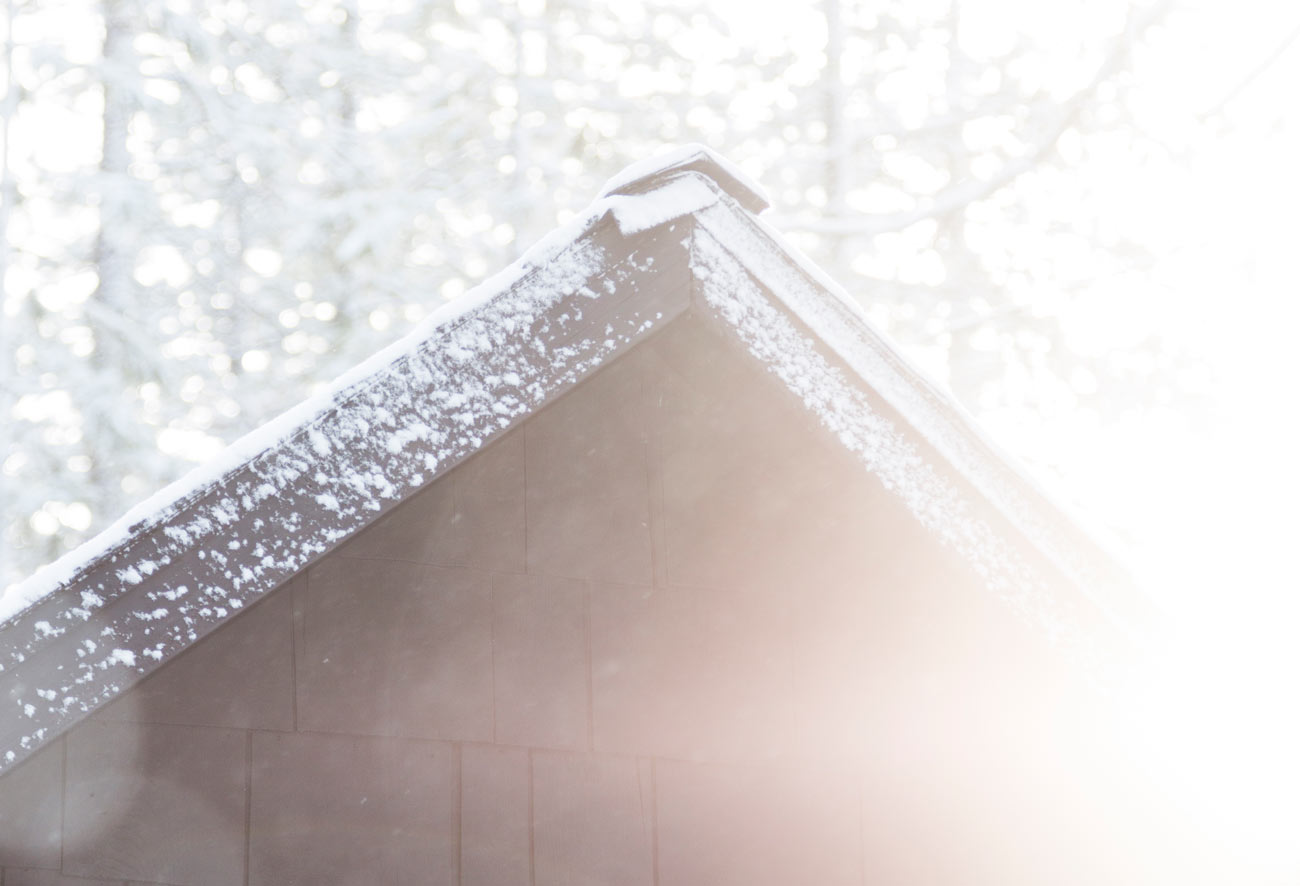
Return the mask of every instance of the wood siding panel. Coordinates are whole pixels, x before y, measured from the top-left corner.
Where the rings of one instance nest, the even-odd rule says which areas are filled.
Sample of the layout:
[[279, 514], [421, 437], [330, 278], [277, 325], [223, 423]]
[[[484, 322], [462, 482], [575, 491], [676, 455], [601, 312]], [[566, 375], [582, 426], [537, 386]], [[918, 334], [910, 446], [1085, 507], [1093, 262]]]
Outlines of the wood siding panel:
[[535, 574], [646, 584], [652, 580], [644, 414], [641, 408], [642, 376], [638, 355], [634, 354], [607, 367], [533, 418], [524, 428], [527, 445], [528, 571]]
[[523, 572], [525, 555], [524, 522], [524, 434], [512, 431], [393, 510], [337, 550], [341, 556], [412, 561], [447, 566], [466, 566], [502, 571]]
[[273, 594], [238, 616], [223, 630], [203, 639], [165, 668], [154, 673], [96, 715], [104, 720], [284, 730], [293, 729], [292, 609], [289, 592]]
[[[691, 320], [668, 328], [409, 500], [100, 715], [99, 720], [184, 719], [204, 727], [94, 723], [74, 730], [76, 770], [69, 779], [75, 836], [92, 831], [86, 817], [135, 809], [135, 796], [164, 796], [181, 744], [231, 750], [229, 784], [199, 777], [198, 793], [232, 791], [231, 821], [216, 830], [236, 846], [220, 876], [160, 868], [130, 826], [66, 852], [62, 873], [51, 849], [24, 870], [200, 886], [243, 882], [245, 853], [253, 886], [300, 883], [653, 884], [945, 882], [981, 872], [1036, 810], [1032, 784], [1004, 815], [980, 815], [979, 771], [1015, 766], [1025, 745], [1055, 741], [1035, 708], [1054, 686], [1032, 640], [877, 482], [836, 453], [835, 446], [748, 357]], [[91, 783], [89, 759], [103, 729], [113, 730], [96, 771], [145, 766], [150, 771]], [[205, 831], [165, 804], [170, 820], [156, 826], [186, 848]], [[60, 767], [42, 776], [57, 813]], [[1051, 875], [1054, 866], [1038, 851], [1035, 871]], [[283, 689], [286, 651], [292, 694]]]
[[533, 756], [535, 886], [652, 886], [652, 790], [643, 777], [634, 758], [537, 752]]
[[[17, 763], [267, 593], [271, 592], [344, 540], [513, 428], [683, 312], [689, 299], [688, 220], [675, 221], [623, 238], [613, 217], [606, 214], [565, 249], [564, 259], [526, 269], [501, 298], [488, 299], [429, 331], [429, 337], [340, 392], [332, 405], [281, 435], [273, 445], [130, 529], [128, 537], [77, 571], [69, 581], [0, 627], [0, 698], [32, 712], [21, 717], [0, 718], [0, 772]], [[52, 704], [37, 691], [54, 691], [59, 699]]]
[[493, 579], [493, 645], [495, 713], [495, 740], [501, 744], [561, 748], [584, 748], [588, 746], [589, 720], [587, 637], [586, 632], [586, 586], [581, 582], [547, 577], [499, 575]]
[[411, 563], [331, 557], [309, 570], [306, 588], [296, 598], [300, 636], [297, 643], [298, 724], [301, 729], [355, 734], [491, 741], [493, 713], [490, 582], [485, 574], [472, 570], [440, 568]]
[[124, 886], [123, 881], [119, 879], [106, 880], [77, 877], [65, 875], [56, 870], [25, 868], [6, 868], [0, 875], [0, 881], [5, 886]]
[[704, 766], [678, 762], [658, 762], [656, 770], [660, 886], [786, 886], [795, 882], [825, 886], [853, 886], [862, 882], [857, 786], [846, 773], [814, 769], [792, 770], [777, 766], [755, 767]]
[[518, 748], [500, 748], [478, 745], [464, 745], [461, 752], [461, 886], [529, 886], [531, 875], [531, 766], [528, 751]]
[[75, 876], [130, 879], [188, 886], [241, 886], [244, 862], [246, 737], [241, 731], [185, 726], [97, 722], [91, 721], [67, 737], [67, 776], [63, 872]]
[[616, 585], [594, 586], [591, 607], [594, 736], [596, 750], [702, 760], [768, 759], [788, 750], [793, 710], [789, 646], [784, 605], [769, 593], [742, 590], [682, 588], [659, 589]]
[[249, 886], [288, 886], [292, 884], [390, 884], [394, 886], [456, 882], [458, 779], [455, 747], [444, 743], [315, 735], [254, 734], [252, 746]]
[[55, 867], [59, 865], [62, 846], [62, 792], [64, 751], [62, 742], [57, 742], [34, 756], [23, 766], [0, 777], [0, 865]]

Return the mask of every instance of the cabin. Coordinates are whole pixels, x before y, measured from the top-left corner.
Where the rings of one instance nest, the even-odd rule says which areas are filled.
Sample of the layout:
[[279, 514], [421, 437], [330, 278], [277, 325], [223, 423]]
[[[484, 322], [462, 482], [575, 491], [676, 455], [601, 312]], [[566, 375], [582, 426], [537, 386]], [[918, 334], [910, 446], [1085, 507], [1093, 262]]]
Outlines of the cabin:
[[714, 886], [718, 884], [1099, 884], [1171, 882], [1167, 856], [1150, 861], [1151, 827], [1107, 707], [1108, 689], [1140, 655], [1151, 612], [1104, 550], [988, 442], [965, 412], [878, 335], [852, 300], [761, 220], [763, 191], [711, 151], [693, 145], [632, 168], [612, 181], [586, 214], [316, 397], [256, 431], [3, 599], [0, 616], [0, 864], [3, 886], [376, 884]]

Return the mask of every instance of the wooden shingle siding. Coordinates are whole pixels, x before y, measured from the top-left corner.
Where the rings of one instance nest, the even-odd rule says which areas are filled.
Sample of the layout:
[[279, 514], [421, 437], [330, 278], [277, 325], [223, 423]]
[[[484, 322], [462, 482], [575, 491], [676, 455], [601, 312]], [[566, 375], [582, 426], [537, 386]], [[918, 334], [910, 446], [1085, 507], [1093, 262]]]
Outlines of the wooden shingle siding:
[[32, 756], [24, 766], [0, 778], [0, 867], [16, 867], [25, 866], [58, 868], [62, 846], [64, 745], [61, 739]]
[[403, 560], [447, 567], [467, 567], [518, 572], [524, 571], [525, 532], [524, 485], [524, 440], [521, 432], [512, 431], [383, 517], [337, 549], [339, 556], [380, 560]]
[[216, 632], [117, 702], [102, 709], [96, 716], [105, 720], [289, 731], [294, 728], [294, 674], [292, 634], [292, 594], [287, 590], [269, 596], [240, 617], [240, 631]]
[[180, 886], [239, 886], [243, 881], [248, 733], [241, 730], [206, 727], [90, 721], [66, 737], [62, 872], [77, 876], [155, 881]]
[[575, 580], [543, 576], [499, 574], [493, 578], [492, 646], [493, 650], [494, 740], [501, 744], [543, 748], [578, 749], [588, 748], [591, 714], [588, 693], [591, 671], [587, 650], [587, 585]]
[[[62, 883], [68, 876], [185, 886], [373, 883], [520, 886], [950, 882], [930, 875], [1003, 863], [1026, 802], [1000, 821], [1007, 798], [980, 790], [996, 783], [1028, 788], [1003, 774], [1027, 747], [1049, 747], [1043, 766], [1057, 766], [1052, 731], [1064, 723], [1045, 703], [1072, 690], [1046, 645], [979, 589], [981, 585], [739, 349], [685, 316], [302, 572], [0, 781], [0, 857], [5, 883]], [[1044, 882], [1055, 862], [1036, 855], [1033, 868], [1003, 884]], [[1123, 882], [1102, 864], [1093, 882]], [[951, 809], [948, 774], [962, 805]]]
[[653, 577], [646, 461], [646, 414], [643, 399], [644, 371], [641, 354], [633, 354], [586, 381], [583, 395], [563, 398], [531, 420], [526, 430], [527, 460], [528, 569], [529, 573], [606, 581], [649, 583]]
[[[393, 508], [401, 511], [355, 541], [340, 557], [647, 587], [798, 588], [904, 567], [904, 580], [942, 587], [945, 574], [977, 575], [981, 587], [1099, 686], [1119, 680], [1141, 648], [1151, 611], [1104, 550], [992, 448], [962, 409], [908, 365], [843, 293], [751, 214], [766, 205], [758, 189], [708, 150], [693, 145], [621, 175], [578, 221], [548, 238], [466, 300], [435, 313], [407, 338], [358, 367], [324, 393], [268, 424], [6, 597], [0, 629], [0, 695], [14, 715], [0, 718], [0, 772], [13, 767], [295, 575], [295, 631], [322, 605], [343, 605], [313, 593], [302, 571]], [[383, 730], [436, 736], [484, 735], [481, 692], [452, 726], [446, 713], [391, 714]], [[653, 334], [688, 314], [711, 324], [726, 360], [678, 335], [678, 345], [639, 347]], [[315, 701], [340, 665], [323, 661], [304, 677], [319, 690], [301, 700], [308, 718], [324, 716]], [[414, 605], [411, 632], [430, 614], [406, 593], [388, 593], [389, 618]], [[806, 446], [797, 430], [814, 424], [830, 431], [830, 445]], [[786, 407], [767, 410], [756, 391], [773, 378]], [[970, 604], [960, 595], [931, 602], [947, 613]], [[441, 678], [419, 678], [417, 690], [434, 693]], [[580, 381], [590, 390], [582, 397], [558, 399]], [[472, 594], [464, 601], [481, 626], [481, 608]], [[372, 665], [354, 661], [345, 683]]]
[[534, 874], [536, 886], [616, 883], [628, 886], [653, 886], [653, 816], [650, 804], [652, 771], [630, 756], [581, 754], [537, 750], [533, 755], [533, 804]]
[[794, 883], [813, 883], [825, 886], [859, 886], [864, 883], [859, 828], [858, 792], [855, 784], [840, 771], [804, 766], [705, 765], [665, 760], [656, 764], [656, 791], [661, 882], [692, 886], [771, 886]]
[[105, 880], [68, 876], [46, 869], [18, 868], [6, 868], [4, 872], [3, 883], [7, 886], [136, 886], [136, 884], [119, 880]]
[[524, 748], [466, 744], [461, 746], [460, 886], [530, 886], [532, 873], [532, 763], [530, 751]]
[[491, 625], [491, 584], [488, 574], [476, 570], [430, 566], [407, 561], [337, 558], [328, 558], [310, 569], [303, 591], [295, 594], [299, 627], [297, 644], [298, 728], [309, 731], [454, 740], [491, 741], [493, 715]]
[[252, 740], [251, 809], [249, 817], [248, 882], [251, 886], [329, 883], [456, 883], [458, 862], [459, 752], [455, 744], [340, 735], [255, 733]]

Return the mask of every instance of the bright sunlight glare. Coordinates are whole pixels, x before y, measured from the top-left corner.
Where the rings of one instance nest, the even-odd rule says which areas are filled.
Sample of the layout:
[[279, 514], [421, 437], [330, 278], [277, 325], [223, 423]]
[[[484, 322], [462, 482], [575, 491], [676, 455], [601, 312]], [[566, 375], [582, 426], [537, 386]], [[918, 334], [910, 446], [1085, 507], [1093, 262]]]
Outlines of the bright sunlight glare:
[[[1292, 93], [1300, 77], [1300, 47], [1293, 47], [1260, 71], [1256, 67], [1300, 22], [1297, 8], [1255, 0], [1246, 3], [1204, 2], [1170, 19], [1136, 67], [1135, 108], [1165, 147], [1164, 155], [1139, 161], [1120, 149], [1098, 144], [1076, 174], [1089, 177], [1103, 215], [1122, 219], [1159, 253], [1151, 273], [1096, 285], [1097, 297], [1071, 320], [1077, 341], [1108, 347], [1128, 333], [1166, 335], [1206, 359], [1211, 371], [1203, 386], [1213, 406], [1199, 426], [1175, 414], [1126, 416], [1108, 430], [1066, 410], [1052, 423], [1030, 427], [1019, 413], [992, 411], [982, 418], [1003, 448], [1036, 459], [1049, 453], [1061, 467], [1044, 480], [1099, 525], [1123, 525], [1126, 538], [1121, 547], [1144, 589], [1168, 615], [1143, 672], [1123, 691], [1133, 746], [1173, 797], [1219, 839], [1238, 866], [1237, 883], [1292, 883], [1300, 873], [1296, 836], [1300, 831], [1300, 709], [1294, 701], [1300, 660], [1292, 629], [1300, 619], [1300, 594], [1292, 553], [1300, 536], [1300, 476], [1295, 457], [1300, 431], [1295, 402], [1294, 330], [1300, 327], [1294, 245], [1300, 242], [1300, 115]], [[970, 53], [992, 57], [1007, 51], [1021, 35], [1042, 48], [1029, 72], [1050, 95], [1067, 95], [1094, 63], [1091, 47], [1122, 24], [1128, 3], [1040, 3], [1023, 0], [973, 0], [962, 3], [960, 40]], [[758, 14], [750, 1], [713, 0], [710, 8], [749, 44], [824, 46], [827, 38], [819, 3], [783, 3]], [[51, 110], [22, 132], [40, 132], [40, 154], [57, 169], [75, 169], [94, 148], [84, 117]], [[215, 441], [200, 430], [168, 427], [156, 434], [162, 450], [195, 459], [210, 455]], [[183, 270], [168, 247], [144, 250], [134, 275], [143, 284], [183, 280]], [[264, 278], [280, 274], [285, 257], [264, 248], [247, 252], [245, 262]], [[84, 301], [85, 280], [73, 273], [46, 293], [61, 303]], [[1068, 216], [1074, 192], [1045, 183], [1029, 198], [1046, 201]], [[630, 96], [660, 88], [652, 67], [622, 85]], [[69, 408], [55, 393], [19, 404], [24, 411]], [[242, 370], [259, 373], [269, 364], [262, 351], [249, 349], [242, 357]], [[379, 127], [397, 109], [363, 107], [360, 122]], [[1209, 135], [1197, 115], [1222, 113], [1231, 125]], [[466, 288], [455, 276], [440, 287], [449, 298]], [[375, 310], [369, 324], [386, 330], [390, 315]], [[932, 187], [921, 167], [913, 179], [921, 189]], [[903, 231], [896, 262], [909, 260]], [[991, 130], [970, 132], [970, 138], [997, 139]], [[1090, 271], [1083, 255], [1069, 273]], [[700, 48], [723, 56], [727, 45]], [[708, 138], [686, 131], [683, 140]]]

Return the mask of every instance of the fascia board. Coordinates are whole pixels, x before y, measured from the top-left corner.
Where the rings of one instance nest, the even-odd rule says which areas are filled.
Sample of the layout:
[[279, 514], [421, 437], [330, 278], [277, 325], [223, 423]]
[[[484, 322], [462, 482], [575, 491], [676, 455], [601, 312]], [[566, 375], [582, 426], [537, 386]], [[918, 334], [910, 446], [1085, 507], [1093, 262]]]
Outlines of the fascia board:
[[1111, 683], [1144, 642], [1154, 619], [1152, 608], [1113, 557], [989, 442], [969, 415], [948, 394], [913, 368], [868, 322], [858, 307], [778, 234], [725, 197], [697, 213], [691, 256], [696, 312], [711, 314], [787, 387], [821, 423], [900, 499], [921, 523], [964, 559], [987, 588], [1099, 683]]
[[567, 391], [575, 384], [680, 315], [689, 306], [688, 252], [690, 217], [669, 218], [658, 226], [623, 236], [617, 203], [546, 262], [532, 268], [498, 293], [433, 329], [427, 337], [338, 391], [327, 408], [291, 428], [255, 454], [132, 526], [123, 539], [76, 569], [68, 579], [0, 626], [0, 705], [0, 772], [14, 765], [396, 505]]

